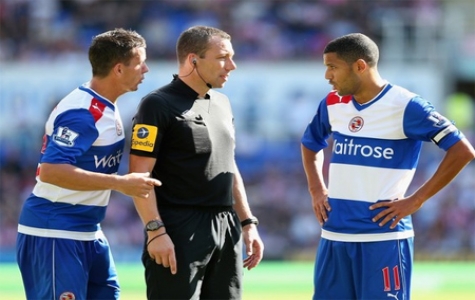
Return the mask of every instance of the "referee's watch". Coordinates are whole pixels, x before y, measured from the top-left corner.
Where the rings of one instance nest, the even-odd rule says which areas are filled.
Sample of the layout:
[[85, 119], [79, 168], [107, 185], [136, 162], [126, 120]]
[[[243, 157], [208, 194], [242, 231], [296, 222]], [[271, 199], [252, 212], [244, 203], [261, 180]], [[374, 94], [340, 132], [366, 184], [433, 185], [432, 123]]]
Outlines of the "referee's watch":
[[146, 231], [155, 231], [163, 227], [164, 227], [164, 223], [162, 221], [155, 219], [148, 222], [145, 227]]
[[253, 216], [249, 218], [244, 220], [241, 222], [241, 226], [244, 227], [251, 224], [255, 224], [257, 226], [259, 223], [258, 219], [255, 217]]

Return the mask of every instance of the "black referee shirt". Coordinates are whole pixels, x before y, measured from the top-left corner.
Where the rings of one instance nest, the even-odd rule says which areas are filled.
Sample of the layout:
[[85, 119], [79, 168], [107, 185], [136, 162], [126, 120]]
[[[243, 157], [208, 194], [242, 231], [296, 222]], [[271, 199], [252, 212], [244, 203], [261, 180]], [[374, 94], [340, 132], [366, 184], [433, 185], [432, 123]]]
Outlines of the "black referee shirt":
[[133, 119], [133, 129], [131, 147], [131, 154], [142, 156], [153, 157], [157, 159], [152, 175], [163, 183], [161, 187], [155, 187], [158, 206], [176, 205], [197, 206], [229, 206], [233, 205], [232, 190], [234, 171], [234, 153], [235, 139], [232, 110], [228, 97], [211, 89], [204, 99], [198, 99], [198, 94], [175, 75], [172, 82], [150, 93], [143, 98]]

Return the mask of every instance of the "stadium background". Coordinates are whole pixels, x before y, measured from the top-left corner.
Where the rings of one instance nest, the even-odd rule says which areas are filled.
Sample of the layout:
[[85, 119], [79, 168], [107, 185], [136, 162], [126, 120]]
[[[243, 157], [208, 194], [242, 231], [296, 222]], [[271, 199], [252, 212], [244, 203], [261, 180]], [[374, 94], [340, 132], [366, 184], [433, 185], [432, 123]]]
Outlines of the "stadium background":
[[[147, 92], [171, 80], [171, 74], [176, 72], [175, 43], [179, 33], [191, 25], [204, 24], [222, 28], [232, 35], [238, 69], [232, 73], [229, 81], [223, 91], [230, 96], [234, 109], [237, 132], [237, 157], [246, 183], [249, 200], [254, 212], [261, 219], [260, 232], [266, 245], [265, 260], [312, 260], [319, 241], [319, 228], [312, 211], [300, 158], [299, 138], [321, 99], [330, 87], [323, 78], [322, 51], [325, 44], [334, 37], [351, 32], [362, 32], [374, 38], [380, 46], [381, 57], [380, 70], [385, 78], [421, 94], [457, 123], [474, 144], [475, 140], [475, 3], [471, 0], [328, 0], [312, 1], [242, 0], [137, 0], [133, 1], [83, 0], [0, 0], [0, 262], [13, 262], [17, 220], [21, 205], [34, 184], [34, 175], [42, 139], [44, 122], [51, 108], [68, 92], [90, 78], [87, 48], [93, 35], [117, 27], [132, 28], [147, 38], [148, 63], [151, 70], [137, 92], [125, 95], [118, 101], [125, 127], [130, 129], [130, 119], [140, 98]], [[475, 261], [475, 166], [474, 162], [451, 184], [414, 215], [417, 260], [450, 260]], [[123, 262], [138, 262], [142, 240], [142, 226], [130, 199], [114, 192], [103, 226], [117, 260]], [[433, 172], [444, 153], [431, 145], [425, 145], [412, 188], [419, 185]], [[127, 160], [125, 155], [120, 172], [126, 172]]]

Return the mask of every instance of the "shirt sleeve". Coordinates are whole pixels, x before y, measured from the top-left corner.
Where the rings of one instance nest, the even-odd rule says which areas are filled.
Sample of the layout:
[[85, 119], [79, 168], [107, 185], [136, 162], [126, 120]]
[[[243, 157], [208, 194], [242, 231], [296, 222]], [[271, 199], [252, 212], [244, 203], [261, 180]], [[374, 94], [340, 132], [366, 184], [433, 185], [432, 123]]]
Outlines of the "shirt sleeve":
[[331, 133], [331, 126], [329, 120], [326, 98], [321, 101], [319, 105], [316, 113], [304, 132], [301, 142], [304, 146], [313, 151], [317, 152], [327, 147], [328, 145], [327, 140]]
[[156, 95], [152, 94], [143, 98], [133, 119], [132, 126], [132, 137], [130, 154], [133, 154], [142, 156], [155, 157], [159, 150], [161, 142], [169, 124], [169, 110], [165, 102]]
[[75, 165], [77, 162], [77, 158], [83, 155], [92, 145], [97, 138], [98, 134], [93, 117], [89, 111], [84, 109], [79, 109], [75, 110], [69, 110], [58, 115], [54, 121], [53, 130], [43, 154], [42, 155], [41, 162], [52, 163], [63, 163]]
[[436, 111], [433, 105], [420, 97], [415, 97], [407, 105], [404, 115], [403, 125], [406, 136], [413, 139], [425, 141], [431, 141], [446, 151], [453, 145], [464, 137], [463, 133], [460, 132], [454, 124], [445, 117]]

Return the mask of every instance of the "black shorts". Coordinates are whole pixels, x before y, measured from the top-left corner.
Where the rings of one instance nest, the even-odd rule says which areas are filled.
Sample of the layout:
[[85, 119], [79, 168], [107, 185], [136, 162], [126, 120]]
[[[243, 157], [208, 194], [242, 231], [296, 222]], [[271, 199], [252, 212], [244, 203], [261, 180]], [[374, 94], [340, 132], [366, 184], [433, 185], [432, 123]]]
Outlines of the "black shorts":
[[160, 215], [165, 224], [166, 230], [174, 244], [177, 264], [177, 273], [173, 276], [169, 269], [152, 261], [145, 247], [142, 257], [142, 261], [145, 267], [145, 274], [147, 289], [147, 299], [242, 299], [242, 280], [243, 264], [241, 230], [239, 219], [234, 211], [230, 208], [226, 209], [220, 208], [166, 208], [160, 208]]

